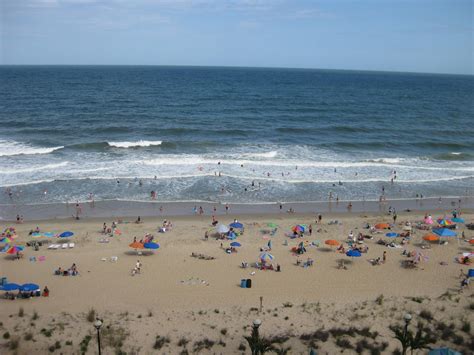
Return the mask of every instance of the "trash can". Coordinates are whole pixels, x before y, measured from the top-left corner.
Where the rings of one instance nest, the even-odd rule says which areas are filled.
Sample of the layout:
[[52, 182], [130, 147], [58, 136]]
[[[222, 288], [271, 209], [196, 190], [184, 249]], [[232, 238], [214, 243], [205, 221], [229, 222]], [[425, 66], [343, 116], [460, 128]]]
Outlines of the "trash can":
[[247, 281], [246, 279], [242, 279], [240, 284], [241, 288], [246, 288], [247, 286]]
[[252, 280], [251, 279], [247, 279], [246, 282], [246, 288], [251, 288], [252, 284]]

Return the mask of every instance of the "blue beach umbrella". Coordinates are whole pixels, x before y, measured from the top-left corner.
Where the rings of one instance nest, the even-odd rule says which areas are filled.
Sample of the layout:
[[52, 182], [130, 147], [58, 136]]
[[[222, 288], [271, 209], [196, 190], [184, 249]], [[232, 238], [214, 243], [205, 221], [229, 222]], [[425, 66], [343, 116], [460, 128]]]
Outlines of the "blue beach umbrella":
[[70, 231], [67, 231], [62, 233], [58, 236], [61, 238], [66, 238], [71, 237], [75, 234], [74, 233]]
[[159, 244], [151, 242], [147, 243], [144, 243], [144, 248], [149, 249], [158, 249], [160, 247]]
[[437, 228], [432, 230], [433, 232], [441, 237], [453, 237], [457, 236], [457, 234], [451, 230], [446, 228]]
[[1, 286], [0, 285], [0, 290], [5, 291], [12, 291], [19, 290], [21, 286], [15, 283], [8, 283]]
[[347, 256], [352, 257], [360, 257], [362, 255], [360, 251], [356, 250], [349, 250], [346, 254]]
[[241, 247], [241, 244], [238, 242], [233, 242], [229, 244], [231, 245], [229, 246], [236, 247]]
[[241, 229], [243, 228], [243, 224], [239, 222], [235, 222], [228, 225], [230, 226], [228, 227]]
[[452, 218], [451, 221], [458, 223], [465, 223], [465, 220], [462, 218]]
[[31, 283], [27, 283], [20, 286], [20, 291], [24, 291], [28, 292], [35, 291], [39, 289], [40, 289], [39, 285]]
[[387, 232], [386, 237], [395, 238], [393, 237], [398, 237], [399, 235], [398, 233], [390, 232], [392, 233], [388, 233]]

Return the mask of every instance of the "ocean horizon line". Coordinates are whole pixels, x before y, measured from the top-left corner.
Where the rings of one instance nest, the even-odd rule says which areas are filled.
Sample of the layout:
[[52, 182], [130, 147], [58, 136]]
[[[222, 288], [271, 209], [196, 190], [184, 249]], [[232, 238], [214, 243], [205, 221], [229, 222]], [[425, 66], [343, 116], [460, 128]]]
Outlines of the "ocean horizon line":
[[40, 64], [27, 63], [17, 64], [7, 63], [5, 64], [0, 64], [0, 68], [3, 67], [102, 67], [151, 67], [174, 68], [185, 68], [230, 69], [240, 69], [249, 70], [253, 69], [260, 70], [278, 70], [301, 71], [312, 71], [335, 72], [345, 72], [364, 73], [368, 74], [373, 73], [397, 74], [422, 75], [457, 76], [466, 77], [474, 77], [474, 73], [465, 73], [433, 72], [413, 71], [391, 70], [367, 69], [332, 68], [302, 67], [265, 66], [245, 66], [223, 65], [204, 65], [182, 64], [177, 65], [173, 64], [92, 64], [60, 64], [56, 63]]

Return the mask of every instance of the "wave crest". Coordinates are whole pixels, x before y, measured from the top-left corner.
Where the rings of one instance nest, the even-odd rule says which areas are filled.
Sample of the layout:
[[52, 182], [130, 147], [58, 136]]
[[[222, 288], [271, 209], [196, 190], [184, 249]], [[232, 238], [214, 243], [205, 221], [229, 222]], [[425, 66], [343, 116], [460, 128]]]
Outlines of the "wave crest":
[[130, 142], [125, 141], [123, 142], [107, 142], [108, 145], [112, 147], [119, 148], [128, 148], [141, 147], [158, 146], [162, 144], [164, 142], [160, 141], [152, 141], [138, 140], [140, 141]]
[[34, 147], [26, 144], [20, 143], [13, 141], [6, 141], [0, 140], [0, 156], [6, 156], [27, 155], [44, 154], [48, 154], [60, 149], [64, 149], [64, 146], [50, 147]]

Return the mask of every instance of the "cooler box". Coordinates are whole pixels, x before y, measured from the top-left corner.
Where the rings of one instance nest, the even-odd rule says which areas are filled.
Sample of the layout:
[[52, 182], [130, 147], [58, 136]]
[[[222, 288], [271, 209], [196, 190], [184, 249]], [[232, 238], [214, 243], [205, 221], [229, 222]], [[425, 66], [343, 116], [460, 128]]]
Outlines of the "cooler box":
[[474, 277], [474, 269], [469, 269], [468, 273], [468, 277]]

